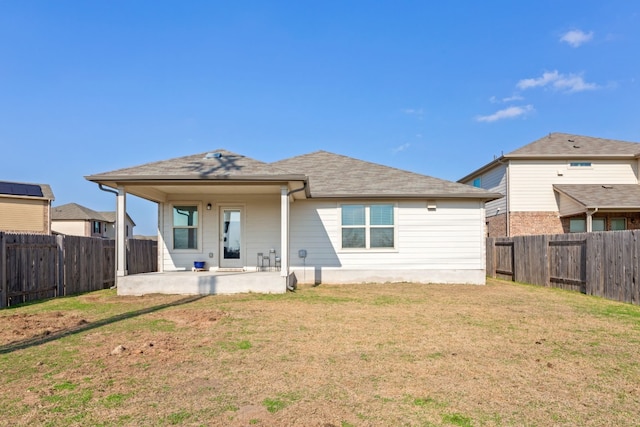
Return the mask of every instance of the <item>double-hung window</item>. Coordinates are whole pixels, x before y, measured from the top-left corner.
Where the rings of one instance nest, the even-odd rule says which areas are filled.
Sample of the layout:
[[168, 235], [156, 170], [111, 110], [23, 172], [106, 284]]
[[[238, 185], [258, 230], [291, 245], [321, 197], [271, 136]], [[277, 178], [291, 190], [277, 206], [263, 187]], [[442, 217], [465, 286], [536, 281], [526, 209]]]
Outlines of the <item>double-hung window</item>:
[[198, 249], [198, 226], [199, 222], [198, 215], [198, 205], [173, 205], [173, 249]]
[[341, 205], [341, 223], [342, 245], [342, 249], [393, 249], [395, 246], [395, 223], [394, 204], [375, 204], [369, 205], [357, 204]]

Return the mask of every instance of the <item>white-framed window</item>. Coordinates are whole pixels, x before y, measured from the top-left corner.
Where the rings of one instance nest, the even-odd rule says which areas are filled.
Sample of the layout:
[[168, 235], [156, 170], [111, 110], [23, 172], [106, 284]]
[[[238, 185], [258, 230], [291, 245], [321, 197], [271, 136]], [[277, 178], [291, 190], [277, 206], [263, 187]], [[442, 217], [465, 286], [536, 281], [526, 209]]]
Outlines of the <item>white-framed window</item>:
[[179, 249], [193, 250], [199, 248], [198, 242], [199, 214], [199, 206], [196, 204], [176, 204], [172, 206], [173, 249]]
[[394, 249], [396, 237], [395, 214], [395, 208], [394, 204], [345, 204], [341, 206], [341, 240], [343, 249]]
[[573, 161], [569, 162], [569, 167], [572, 168], [588, 168], [592, 167], [592, 162], [588, 161]]
[[626, 222], [626, 218], [612, 218], [611, 221], [610, 226], [610, 230], [625, 230], [627, 229]]
[[581, 232], [586, 232], [586, 220], [583, 218], [572, 218], [574, 219], [570, 219], [570, 230], [568, 230], [572, 233]]

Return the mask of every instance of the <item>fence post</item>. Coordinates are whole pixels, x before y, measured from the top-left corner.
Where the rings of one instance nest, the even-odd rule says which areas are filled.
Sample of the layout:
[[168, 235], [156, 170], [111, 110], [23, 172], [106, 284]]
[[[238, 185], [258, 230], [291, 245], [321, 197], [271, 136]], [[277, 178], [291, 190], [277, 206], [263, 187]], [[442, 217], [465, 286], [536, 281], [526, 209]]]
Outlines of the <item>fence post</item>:
[[2, 232], [0, 232], [0, 308], [7, 308], [7, 284], [6, 247], [5, 234]]
[[65, 262], [64, 245], [64, 235], [56, 235], [56, 242], [58, 250], [57, 269], [57, 296], [60, 297], [65, 295], [65, 291], [64, 280], [65, 276], [64, 271]]

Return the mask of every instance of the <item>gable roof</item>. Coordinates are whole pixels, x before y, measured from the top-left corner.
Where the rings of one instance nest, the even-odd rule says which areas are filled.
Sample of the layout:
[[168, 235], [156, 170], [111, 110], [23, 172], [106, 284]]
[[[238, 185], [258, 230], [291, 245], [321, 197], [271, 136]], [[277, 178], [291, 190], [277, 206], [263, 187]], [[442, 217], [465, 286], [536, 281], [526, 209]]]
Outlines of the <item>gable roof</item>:
[[[115, 212], [98, 212], [76, 203], [69, 203], [60, 206], [52, 207], [51, 215], [53, 220], [57, 220], [61, 221], [65, 220], [86, 221], [101, 221], [109, 223], [116, 223]], [[127, 217], [133, 222], [127, 213]]]
[[290, 177], [287, 171], [281, 170], [270, 164], [260, 161], [223, 149], [218, 149], [212, 151], [135, 166], [97, 174], [87, 177], [87, 179], [94, 181], [107, 179], [112, 180], [130, 180], [134, 179], [153, 180], [165, 179], [174, 180], [227, 180], [231, 179], [240, 180], [286, 180], [291, 178], [300, 179], [305, 177]]
[[635, 158], [640, 157], [640, 143], [562, 133], [550, 133], [550, 134], [502, 156], [495, 159], [458, 180], [458, 182], [464, 182], [489, 170], [506, 160], [515, 159], [562, 159], [601, 158]]
[[21, 182], [0, 181], [0, 195], [15, 197], [23, 197], [43, 199], [50, 200], [48, 201], [54, 200], [54, 196], [50, 186], [46, 184], [25, 183]]
[[332, 197], [461, 197], [488, 199], [497, 198], [495, 194], [490, 194], [485, 190], [424, 175], [324, 151], [319, 151], [286, 159], [273, 163], [276, 167], [288, 170], [294, 173], [306, 174], [309, 178], [309, 184], [311, 197], [327, 198]]
[[376, 197], [469, 198], [484, 200], [490, 200], [502, 197], [502, 195], [474, 187], [390, 167], [324, 151], [319, 151], [270, 163], [265, 163], [222, 149], [210, 152], [145, 164], [139, 166], [112, 171], [86, 177], [90, 181], [113, 186], [117, 184], [143, 184], [160, 183], [166, 185], [180, 181], [184, 184], [189, 183], [201, 183], [205, 181], [220, 181], [231, 182], [235, 181], [263, 183], [301, 181], [306, 183], [305, 190], [307, 197], [333, 198], [348, 197]]
[[587, 209], [640, 209], [640, 185], [634, 184], [607, 184], [603, 185], [595, 184], [557, 184], [552, 187], [557, 191], [572, 199], [583, 206]]
[[565, 133], [552, 133], [505, 155], [506, 158], [539, 157], [547, 158], [552, 157], [574, 158], [586, 156], [591, 157], [612, 157], [617, 156], [634, 157], [640, 154], [640, 144], [636, 143], [603, 138], [567, 134]]

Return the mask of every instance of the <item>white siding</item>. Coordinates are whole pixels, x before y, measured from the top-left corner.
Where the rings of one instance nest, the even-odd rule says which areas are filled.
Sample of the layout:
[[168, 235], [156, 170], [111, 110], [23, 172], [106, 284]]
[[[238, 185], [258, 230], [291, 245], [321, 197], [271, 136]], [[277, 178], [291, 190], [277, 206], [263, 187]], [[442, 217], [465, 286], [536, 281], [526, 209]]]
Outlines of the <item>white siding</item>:
[[558, 194], [557, 197], [558, 197], [559, 211], [560, 216], [566, 216], [573, 215], [586, 212], [584, 206], [578, 203], [572, 199], [562, 194]]
[[592, 162], [592, 166], [583, 168], [569, 167], [569, 161], [564, 160], [550, 161], [539, 161], [511, 160], [510, 165], [510, 211], [559, 211], [552, 184], [637, 184], [637, 162], [633, 160], [579, 160]]
[[81, 220], [56, 220], [52, 222], [52, 231], [62, 234], [68, 235], [83, 236], [87, 236], [87, 221]]
[[[484, 212], [481, 201], [468, 201], [436, 200], [436, 210], [428, 210], [426, 201], [401, 201], [397, 203], [398, 213], [396, 220], [397, 234], [396, 248], [392, 250], [341, 250], [341, 234], [338, 201], [319, 201], [307, 200], [294, 203], [291, 209], [291, 266], [299, 280], [308, 282], [383, 281], [410, 281], [452, 283], [484, 283], [485, 266], [484, 255]], [[298, 257], [298, 249], [307, 249], [306, 261]]]
[[[164, 220], [160, 226], [163, 236], [162, 243], [162, 259], [163, 271], [190, 270], [193, 266], [193, 261], [205, 261], [207, 269], [218, 268], [219, 260], [219, 207], [239, 207], [243, 209], [243, 240], [242, 255], [245, 268], [250, 269], [255, 268], [257, 263], [257, 253], [262, 251], [266, 255], [272, 247], [280, 256], [280, 195], [269, 195], [228, 196], [218, 199], [211, 197], [185, 199], [183, 195], [174, 195], [165, 203], [160, 206]], [[198, 250], [185, 250], [173, 251], [172, 246], [172, 202], [200, 205], [199, 246]], [[212, 210], [205, 209], [208, 203], [212, 204]]]
[[[507, 195], [507, 168], [506, 164], [499, 164], [478, 177], [481, 179], [481, 188], [482, 188], [494, 193], [499, 193], [503, 195]], [[490, 201], [485, 204], [486, 216], [490, 217], [507, 211], [507, 197], [503, 197], [496, 200]], [[473, 185], [474, 178], [463, 183], [469, 185]]]

